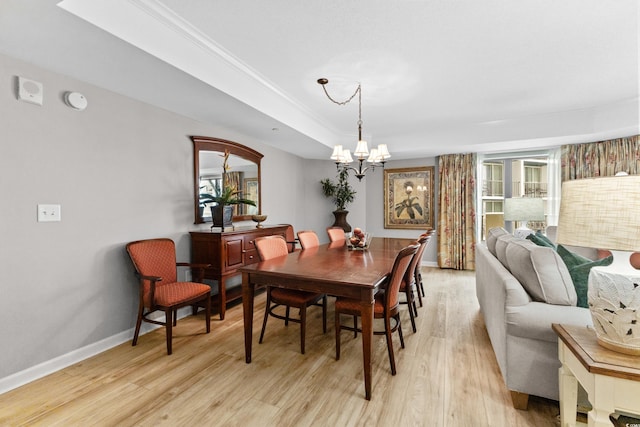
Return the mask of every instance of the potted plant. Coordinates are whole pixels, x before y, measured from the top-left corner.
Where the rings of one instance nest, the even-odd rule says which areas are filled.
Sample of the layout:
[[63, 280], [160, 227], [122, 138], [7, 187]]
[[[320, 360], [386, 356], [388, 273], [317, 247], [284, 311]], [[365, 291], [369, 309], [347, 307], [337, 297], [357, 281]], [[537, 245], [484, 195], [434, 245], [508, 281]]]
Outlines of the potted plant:
[[335, 219], [333, 226], [341, 227], [347, 232], [351, 232], [351, 226], [347, 223], [346, 219], [348, 212], [345, 207], [350, 203], [353, 202], [356, 192], [349, 183], [348, 178], [348, 171], [345, 169], [339, 170], [337, 182], [335, 182], [327, 178], [320, 181], [322, 187], [322, 191], [325, 197], [332, 198], [337, 210], [333, 211]]
[[245, 204], [253, 206], [257, 204], [252, 200], [239, 197], [242, 192], [236, 191], [234, 187], [226, 186], [221, 190], [216, 187], [216, 195], [210, 197], [210, 201], [216, 203], [211, 209], [213, 222], [213, 226], [217, 226], [221, 227], [223, 232], [225, 227], [232, 226], [233, 212], [233, 205]]

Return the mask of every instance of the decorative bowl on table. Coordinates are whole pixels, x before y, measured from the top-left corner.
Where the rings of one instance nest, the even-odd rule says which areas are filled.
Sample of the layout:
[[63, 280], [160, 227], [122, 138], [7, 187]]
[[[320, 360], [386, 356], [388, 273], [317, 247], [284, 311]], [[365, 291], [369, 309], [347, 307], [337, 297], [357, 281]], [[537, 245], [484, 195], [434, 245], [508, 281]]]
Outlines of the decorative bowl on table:
[[252, 215], [251, 217], [252, 221], [256, 222], [257, 223], [256, 228], [260, 228], [264, 227], [260, 224], [263, 222], [267, 219], [267, 215]]
[[351, 235], [347, 240], [347, 246], [349, 250], [368, 250], [369, 246], [372, 239], [372, 234], [364, 231], [357, 227], [353, 231]]

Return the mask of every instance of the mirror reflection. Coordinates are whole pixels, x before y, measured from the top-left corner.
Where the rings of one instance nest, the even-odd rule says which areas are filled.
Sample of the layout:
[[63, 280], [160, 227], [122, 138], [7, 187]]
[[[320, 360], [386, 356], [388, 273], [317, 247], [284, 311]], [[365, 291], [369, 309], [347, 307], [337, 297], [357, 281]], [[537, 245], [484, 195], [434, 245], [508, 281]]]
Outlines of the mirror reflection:
[[[190, 137], [194, 143], [194, 163], [195, 223], [212, 222], [211, 206], [216, 204], [207, 200], [209, 196], [218, 196], [225, 186], [230, 186], [239, 192], [238, 197], [253, 200], [256, 206], [242, 204], [234, 205], [233, 220], [248, 220], [252, 215], [260, 213], [260, 162], [262, 154], [235, 142], [209, 137]], [[225, 150], [229, 153], [227, 160], [227, 171], [224, 170]]]

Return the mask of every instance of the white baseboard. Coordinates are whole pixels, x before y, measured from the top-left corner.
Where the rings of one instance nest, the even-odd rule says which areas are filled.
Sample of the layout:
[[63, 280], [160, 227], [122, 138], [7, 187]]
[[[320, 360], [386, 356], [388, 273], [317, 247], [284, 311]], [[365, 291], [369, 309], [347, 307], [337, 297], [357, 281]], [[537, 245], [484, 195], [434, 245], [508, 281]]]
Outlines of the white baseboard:
[[[128, 341], [132, 340], [134, 328], [132, 328], [117, 334], [55, 358], [0, 379], [0, 395], [26, 384], [51, 374]], [[162, 326], [144, 322], [141, 326], [140, 336], [149, 332]], [[184, 307], [178, 311], [178, 319], [186, 316], [191, 315], [191, 307]], [[160, 312], [150, 318], [164, 319], [164, 313]]]

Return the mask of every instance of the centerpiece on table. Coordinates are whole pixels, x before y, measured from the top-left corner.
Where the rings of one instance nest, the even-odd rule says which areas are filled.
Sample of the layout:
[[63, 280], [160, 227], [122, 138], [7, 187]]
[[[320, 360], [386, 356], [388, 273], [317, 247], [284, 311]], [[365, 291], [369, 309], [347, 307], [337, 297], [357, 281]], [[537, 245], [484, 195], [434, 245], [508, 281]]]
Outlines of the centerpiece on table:
[[347, 245], [349, 250], [364, 250], [368, 249], [372, 239], [371, 233], [364, 232], [361, 228], [355, 227], [351, 236], [347, 241]]

